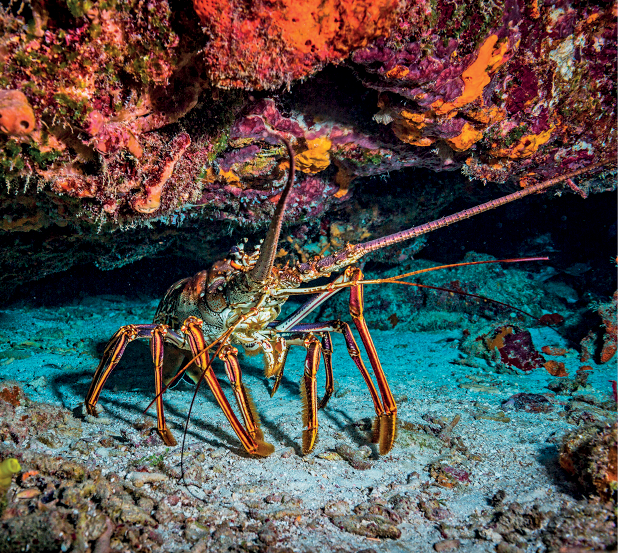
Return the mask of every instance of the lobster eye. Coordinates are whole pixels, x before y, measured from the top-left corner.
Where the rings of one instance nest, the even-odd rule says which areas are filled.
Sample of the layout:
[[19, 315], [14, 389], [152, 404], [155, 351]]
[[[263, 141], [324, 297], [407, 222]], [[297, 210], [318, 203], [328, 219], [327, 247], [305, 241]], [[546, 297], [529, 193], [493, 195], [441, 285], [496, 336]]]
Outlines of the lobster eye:
[[238, 246], [233, 246], [230, 250], [230, 254], [236, 254], [240, 252], [240, 250]]

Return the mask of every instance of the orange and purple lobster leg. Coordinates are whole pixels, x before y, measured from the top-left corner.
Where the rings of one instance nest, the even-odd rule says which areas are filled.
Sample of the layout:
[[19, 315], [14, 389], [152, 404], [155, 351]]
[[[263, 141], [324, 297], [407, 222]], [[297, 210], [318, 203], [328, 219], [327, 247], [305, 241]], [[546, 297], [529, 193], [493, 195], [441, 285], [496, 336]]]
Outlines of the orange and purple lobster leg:
[[321, 345], [315, 336], [310, 335], [304, 340], [304, 345], [307, 350], [303, 376], [301, 380], [300, 390], [303, 401], [303, 423], [305, 427], [303, 431], [303, 442], [302, 449], [304, 454], [310, 453], [314, 448], [318, 430], [318, 425], [317, 412], [318, 408], [317, 401], [317, 383], [316, 376], [320, 361]]
[[[392, 447], [395, 440], [397, 407], [389, 386], [363, 315], [364, 303], [363, 284], [356, 284], [350, 288], [350, 313], [365, 348], [379, 388], [382, 400], [382, 413], [378, 413], [378, 417], [374, 431], [374, 442], [379, 443], [381, 455], [386, 454]], [[363, 279], [363, 275], [359, 268], [351, 268], [346, 271], [354, 283]]]
[[238, 350], [233, 347], [228, 345], [223, 348], [219, 354], [219, 358], [224, 362], [225, 368], [246, 426], [248, 432], [257, 442], [264, 442], [264, 436], [260, 427], [260, 423], [254, 403], [248, 390], [242, 381], [242, 372], [237, 358]]
[[96, 406], [101, 392], [109, 376], [120, 361], [128, 343], [136, 339], [150, 339], [151, 352], [155, 366], [155, 386], [157, 397], [156, 401], [157, 413], [157, 430], [166, 445], [172, 446], [177, 444], [166, 424], [162, 399], [163, 381], [163, 364], [164, 344], [165, 338], [171, 338], [175, 341], [182, 342], [182, 338], [165, 325], [159, 324], [143, 324], [141, 325], [128, 325], [120, 328], [109, 341], [105, 349], [102, 359], [98, 366], [85, 399], [85, 406], [88, 413], [92, 416], [97, 416]]
[[202, 321], [194, 317], [189, 317], [185, 322], [182, 328], [183, 332], [186, 333], [192, 354], [196, 363], [203, 371], [202, 376], [210, 388], [218, 404], [234, 430], [246, 451], [251, 455], [267, 456], [273, 453], [274, 449], [272, 445], [251, 436], [238, 420], [222, 390], [219, 382], [215, 375], [210, 362], [202, 329]]
[[326, 380], [325, 385], [325, 393], [318, 405], [318, 409], [322, 409], [326, 407], [334, 391], [334, 381], [332, 365], [332, 359], [333, 349], [331, 337], [329, 332], [325, 332], [322, 334], [321, 345], [321, 349], [325, 367], [325, 376]]

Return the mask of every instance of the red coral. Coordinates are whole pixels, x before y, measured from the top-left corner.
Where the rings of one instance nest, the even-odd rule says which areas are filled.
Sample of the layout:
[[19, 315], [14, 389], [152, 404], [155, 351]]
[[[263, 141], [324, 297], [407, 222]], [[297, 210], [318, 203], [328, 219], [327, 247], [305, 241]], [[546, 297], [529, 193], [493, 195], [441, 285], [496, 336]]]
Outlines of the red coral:
[[509, 366], [528, 372], [545, 364], [545, 360], [534, 347], [531, 335], [529, 331], [521, 329], [515, 326], [504, 326], [496, 329], [491, 336], [485, 339], [489, 350], [498, 349], [502, 362]]
[[541, 316], [539, 320], [543, 325], [550, 326], [556, 326], [562, 324], [564, 321], [564, 317], [556, 312], [552, 314], [545, 314]]

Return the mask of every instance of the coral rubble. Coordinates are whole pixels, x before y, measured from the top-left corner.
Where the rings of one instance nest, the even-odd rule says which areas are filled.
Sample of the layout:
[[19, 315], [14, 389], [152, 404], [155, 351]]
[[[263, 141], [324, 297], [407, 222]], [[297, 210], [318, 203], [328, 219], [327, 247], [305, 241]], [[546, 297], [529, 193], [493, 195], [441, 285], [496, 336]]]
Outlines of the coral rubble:
[[588, 493], [595, 493], [605, 501], [611, 500], [616, 504], [617, 482], [617, 461], [618, 423], [610, 424], [595, 423], [581, 426], [569, 433], [564, 437], [560, 454], [560, 466], [577, 480], [581, 487]]
[[617, 350], [618, 334], [618, 325], [617, 321], [618, 309], [618, 291], [616, 291], [610, 301], [599, 306], [598, 313], [601, 317], [604, 329], [603, 344], [600, 356], [601, 364], [610, 361], [615, 355]]

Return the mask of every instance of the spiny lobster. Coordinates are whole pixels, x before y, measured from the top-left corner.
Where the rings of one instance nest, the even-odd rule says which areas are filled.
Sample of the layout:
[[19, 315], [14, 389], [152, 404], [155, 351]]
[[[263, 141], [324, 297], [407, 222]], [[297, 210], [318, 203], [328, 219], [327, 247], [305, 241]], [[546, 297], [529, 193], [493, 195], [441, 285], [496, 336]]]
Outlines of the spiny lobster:
[[[149, 339], [154, 365], [158, 432], [167, 446], [177, 444], [165, 421], [162, 393], [186, 372], [196, 383], [204, 379], [247, 452], [252, 455], [269, 456], [275, 448], [265, 441], [255, 406], [243, 382], [236, 345], [242, 346], [247, 353], [263, 352], [266, 377], [275, 377], [272, 394], [276, 391], [282, 377], [287, 354], [291, 345], [301, 345], [307, 349], [301, 386], [304, 425], [302, 450], [306, 455], [314, 448], [318, 427], [317, 410], [326, 406], [333, 392], [332, 347], [331, 332], [342, 333], [348, 352], [365, 381], [373, 401], [377, 417], [373, 435], [381, 454], [386, 454], [394, 445], [397, 408], [363, 315], [363, 285], [371, 283], [399, 282], [412, 273], [386, 279], [367, 281], [355, 263], [370, 252], [410, 239], [549, 188], [565, 180], [574, 189], [571, 178], [604, 165], [598, 164], [536, 184], [506, 196], [401, 232], [359, 244], [350, 244], [330, 255], [291, 266], [277, 267], [274, 262], [289, 194], [295, 179], [294, 153], [287, 140], [279, 136], [285, 145], [290, 159], [288, 178], [277, 205], [265, 239], [251, 254], [244, 251], [243, 245], [233, 248], [228, 258], [216, 262], [208, 269], [173, 284], [160, 302], [152, 324], [133, 324], [121, 327], [109, 341], [86, 396], [85, 405], [89, 415], [97, 416], [96, 405], [105, 382], [120, 360], [128, 343], [136, 339]], [[301, 321], [342, 288], [350, 288], [349, 312], [360, 337], [377, 383], [377, 389], [360, 355], [360, 351], [349, 325], [341, 320], [307, 323]], [[222, 360], [244, 422], [240, 423], [226, 398], [212, 368], [215, 356]], [[283, 305], [291, 295], [312, 295], [310, 299], [285, 320], [277, 320]], [[326, 383], [324, 396], [318, 403], [316, 378], [321, 356], [324, 360]], [[342, 274], [328, 284], [301, 288], [302, 284], [343, 270]], [[212, 359], [209, 353], [214, 347]]]

